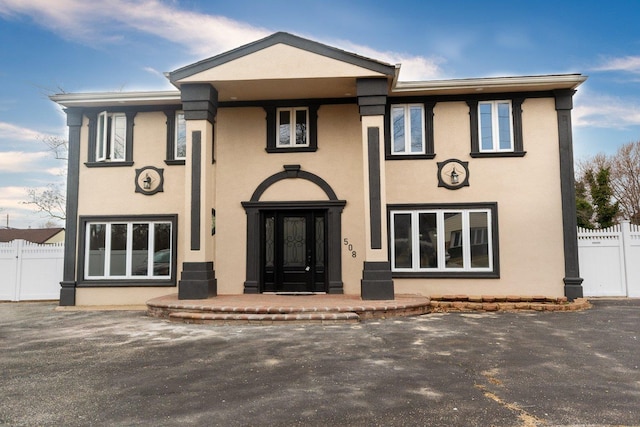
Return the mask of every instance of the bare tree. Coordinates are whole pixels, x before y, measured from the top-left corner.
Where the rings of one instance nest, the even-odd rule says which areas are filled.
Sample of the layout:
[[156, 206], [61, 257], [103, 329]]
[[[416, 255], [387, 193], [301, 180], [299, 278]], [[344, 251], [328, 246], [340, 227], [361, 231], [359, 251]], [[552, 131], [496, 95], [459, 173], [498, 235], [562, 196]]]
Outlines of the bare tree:
[[[66, 218], [66, 207], [65, 186], [58, 184], [48, 184], [44, 189], [31, 188], [27, 189], [28, 200], [22, 203], [34, 206], [38, 212], [46, 213], [51, 219], [64, 221]], [[48, 148], [55, 158], [66, 163], [68, 160], [68, 141], [62, 137], [54, 136], [44, 136], [40, 139]]]
[[620, 205], [620, 209], [624, 216], [636, 224], [640, 223], [640, 141], [624, 144], [611, 159], [611, 163], [610, 167], [613, 195]]
[[612, 198], [619, 203], [619, 212], [621, 217], [631, 220], [635, 224], [640, 224], [640, 141], [635, 141], [621, 146], [615, 154], [608, 156], [602, 153], [600, 153], [589, 159], [578, 163], [577, 172], [577, 181], [589, 185], [586, 178], [590, 170], [595, 172], [604, 169], [609, 169], [610, 184], [612, 192]]

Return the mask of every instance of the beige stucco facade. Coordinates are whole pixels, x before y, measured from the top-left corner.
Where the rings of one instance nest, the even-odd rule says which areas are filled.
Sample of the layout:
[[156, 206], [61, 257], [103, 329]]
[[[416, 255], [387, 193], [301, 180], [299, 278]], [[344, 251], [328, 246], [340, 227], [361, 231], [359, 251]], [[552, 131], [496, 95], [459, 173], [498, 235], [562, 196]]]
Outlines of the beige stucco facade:
[[[214, 282], [217, 295], [261, 291], [262, 283], [253, 284], [250, 271], [259, 271], [251, 263], [264, 262], [264, 223], [253, 229], [250, 217], [256, 212], [285, 212], [288, 205], [297, 206], [294, 212], [320, 212], [339, 202], [339, 219], [327, 228], [328, 253], [339, 249], [339, 271], [329, 273], [344, 294], [361, 294], [367, 283], [367, 268], [392, 268], [388, 206], [495, 203], [497, 218], [498, 274], [493, 277], [409, 277], [393, 274], [392, 289], [396, 294], [541, 295], [558, 297], [565, 294], [567, 245], [565, 204], [568, 196], [562, 190], [562, 145], [556, 89], [566, 92], [581, 83], [582, 79], [550, 78], [492, 81], [491, 94], [478, 96], [480, 81], [456, 86], [414, 84], [394, 94], [396, 67], [336, 51], [287, 35], [283, 43], [267, 40], [228, 60], [223, 55], [175, 72], [177, 88], [213, 86], [215, 98], [194, 101], [180, 94], [148, 94], [119, 102], [135, 112], [130, 163], [119, 165], [92, 165], [89, 116], [100, 110], [118, 111], [117, 96], [62, 96], [56, 100], [79, 116], [75, 249], [67, 255], [74, 258], [75, 272], [68, 272], [62, 289], [73, 289], [74, 305], [136, 305], [160, 295], [174, 293], [189, 280], [188, 265], [206, 265], [209, 285]], [[102, 283], [78, 276], [84, 261], [83, 218], [125, 218], [129, 221], [161, 215], [175, 217], [171, 280], [120, 283], [112, 280]], [[524, 98], [521, 115], [523, 150], [518, 156], [472, 156], [470, 110], [464, 94], [470, 99]], [[433, 101], [433, 153], [430, 157], [395, 159], [388, 152], [389, 105], [400, 103]], [[317, 148], [304, 151], [268, 150], [269, 108], [291, 105], [317, 104]], [[186, 158], [183, 162], [167, 161], [169, 111], [186, 110]], [[468, 162], [468, 185], [454, 189], [438, 186], [439, 163], [449, 159]], [[136, 187], [137, 171], [148, 166], [162, 171], [163, 190], [147, 194]], [[285, 166], [307, 175], [284, 177]], [[336, 196], [331, 201], [324, 182]], [[368, 84], [372, 80], [385, 82], [382, 86]]]

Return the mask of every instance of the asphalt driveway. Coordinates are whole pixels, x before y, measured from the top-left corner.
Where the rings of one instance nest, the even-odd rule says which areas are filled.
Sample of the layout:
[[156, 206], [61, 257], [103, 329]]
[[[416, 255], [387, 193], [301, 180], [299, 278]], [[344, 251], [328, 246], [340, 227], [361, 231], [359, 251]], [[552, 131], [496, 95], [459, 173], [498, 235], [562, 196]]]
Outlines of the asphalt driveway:
[[596, 301], [593, 310], [570, 312], [433, 314], [418, 317], [333, 326], [218, 326], [174, 324], [135, 312], [59, 312], [49, 303], [0, 303], [0, 425], [41, 426], [129, 425], [312, 426], [342, 425], [369, 426], [469, 426], [640, 425], [640, 300]]

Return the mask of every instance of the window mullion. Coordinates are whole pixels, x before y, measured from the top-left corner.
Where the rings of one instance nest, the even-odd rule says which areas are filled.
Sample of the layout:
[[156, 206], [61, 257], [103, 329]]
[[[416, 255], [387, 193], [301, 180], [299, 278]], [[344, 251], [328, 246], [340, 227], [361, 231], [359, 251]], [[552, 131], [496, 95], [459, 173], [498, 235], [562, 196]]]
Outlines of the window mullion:
[[155, 245], [155, 223], [149, 223], [148, 234], [147, 260], [148, 263], [147, 268], [147, 276], [154, 276], [154, 267]]
[[470, 218], [469, 211], [462, 211], [462, 230], [463, 260], [463, 269], [466, 271], [470, 270], [471, 266], [471, 241], [470, 222]]
[[419, 213], [415, 211], [411, 213], [411, 226], [412, 248], [412, 270], [420, 270], [420, 253], [419, 218]]

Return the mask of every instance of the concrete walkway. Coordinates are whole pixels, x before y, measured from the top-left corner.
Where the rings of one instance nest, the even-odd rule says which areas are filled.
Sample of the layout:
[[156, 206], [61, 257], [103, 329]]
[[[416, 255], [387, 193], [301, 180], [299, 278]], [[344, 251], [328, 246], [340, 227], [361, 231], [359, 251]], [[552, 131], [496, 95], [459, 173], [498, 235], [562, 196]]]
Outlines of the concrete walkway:
[[147, 316], [145, 312], [56, 311], [53, 303], [0, 303], [0, 425], [19, 426], [66, 425], [166, 426], [203, 425], [238, 426], [423, 426], [640, 426], [640, 300], [593, 301], [593, 309], [573, 312], [503, 312], [441, 313], [340, 325], [218, 326], [181, 324]]

